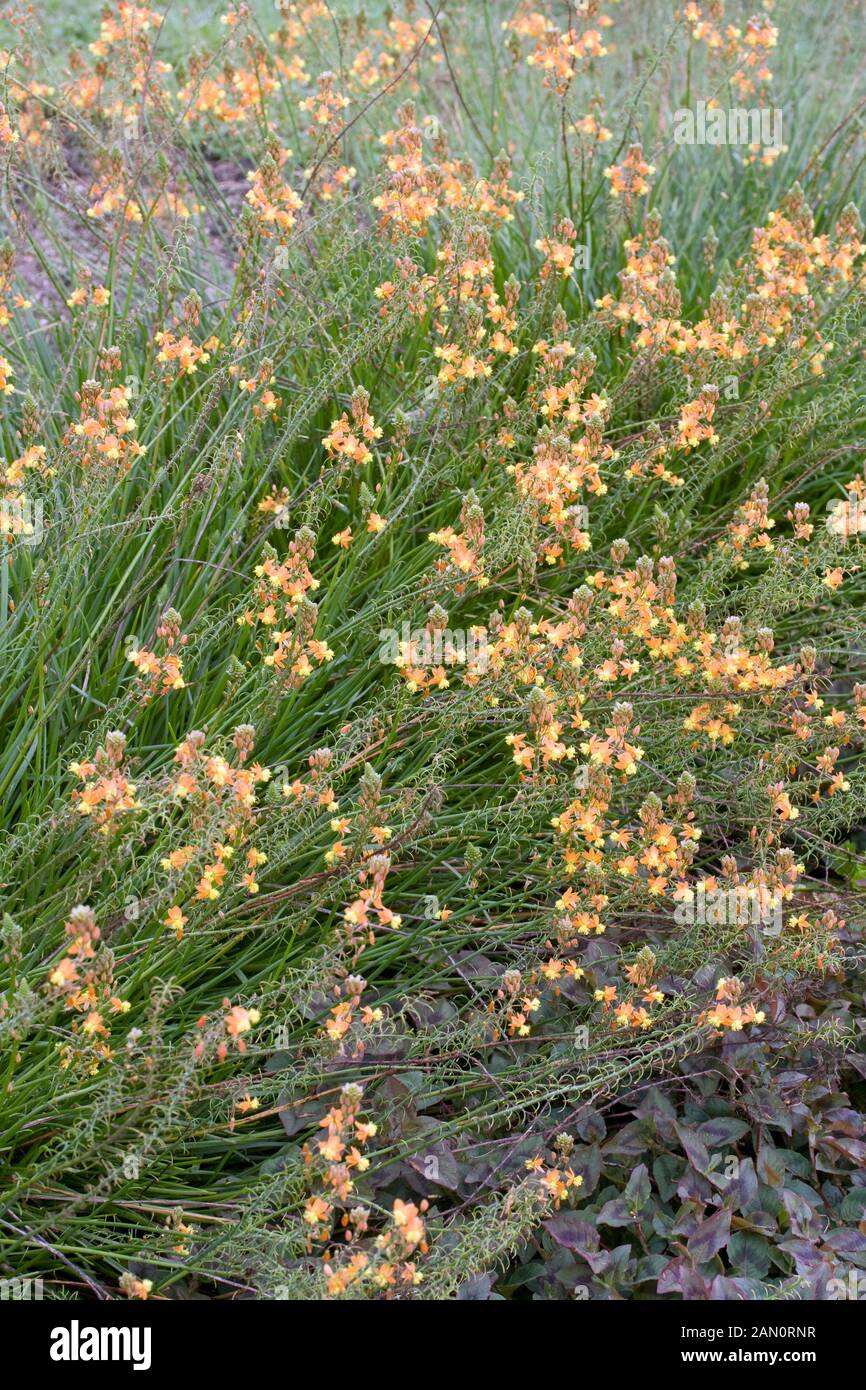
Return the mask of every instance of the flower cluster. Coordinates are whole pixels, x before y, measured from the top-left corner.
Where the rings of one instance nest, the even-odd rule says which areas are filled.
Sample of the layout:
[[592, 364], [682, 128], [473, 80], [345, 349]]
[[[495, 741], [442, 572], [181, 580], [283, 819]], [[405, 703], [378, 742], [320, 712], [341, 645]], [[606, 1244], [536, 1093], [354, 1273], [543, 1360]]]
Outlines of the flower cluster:
[[323, 440], [323, 445], [331, 458], [341, 457], [357, 464], [372, 463], [373, 455], [369, 446], [382, 437], [383, 429], [377, 424], [369, 410], [369, 394], [359, 386], [353, 391], [351, 399], [351, 420], [345, 411], [339, 420], [332, 423], [330, 430]]
[[605, 56], [608, 50], [603, 40], [602, 29], [611, 27], [613, 22], [609, 17], [600, 13], [600, 0], [587, 0], [579, 8], [579, 15], [592, 22], [589, 28], [582, 29], [572, 28], [562, 31], [542, 13], [521, 7], [517, 17], [502, 26], [520, 38], [530, 40], [534, 46], [526, 60], [529, 66], [542, 72], [544, 85], [554, 88], [558, 94], [564, 95], [571, 84], [578, 69], [592, 59]]
[[97, 467], [119, 472], [128, 471], [137, 459], [145, 453], [145, 448], [135, 436], [138, 429], [137, 418], [131, 413], [132, 389], [128, 386], [107, 386], [94, 379], [84, 382], [77, 396], [79, 403], [79, 420], [69, 425], [64, 441], [70, 447], [81, 466], [87, 468]]
[[136, 799], [136, 786], [127, 778], [126, 753], [127, 736], [119, 731], [107, 733], [104, 746], [100, 745], [92, 760], [74, 761], [69, 764], [69, 770], [83, 785], [72, 792], [72, 800], [79, 814], [86, 817], [105, 835], [130, 811], [139, 810], [140, 804]]
[[188, 639], [181, 631], [182, 620], [175, 610], [169, 608], [163, 616], [156, 629], [156, 635], [164, 644], [166, 649], [163, 655], [141, 648], [131, 648], [127, 653], [127, 659], [131, 661], [142, 680], [142, 698], [145, 703], [154, 696], [185, 688], [181, 652], [174, 650], [176, 646], [181, 649], [186, 646]]
[[92, 1076], [114, 1055], [109, 1042], [110, 1030], [106, 1020], [108, 1015], [124, 1015], [132, 1006], [115, 993], [113, 975], [113, 959], [110, 952], [99, 950], [100, 933], [93, 910], [89, 906], [79, 905], [73, 909], [64, 927], [67, 940], [65, 951], [58, 963], [50, 970], [47, 984], [50, 996], [62, 998], [64, 1007], [75, 1015], [71, 1024], [73, 1042], [57, 1044], [61, 1065], [64, 1069], [83, 1064]]
[[290, 543], [284, 561], [279, 561], [273, 547], [264, 546], [262, 562], [254, 569], [257, 581], [255, 589], [256, 609], [247, 609], [237, 620], [239, 625], [264, 628], [267, 632], [266, 644], [261, 641], [257, 644], [266, 666], [275, 669], [287, 686], [300, 685], [318, 666], [333, 660], [333, 652], [326, 642], [314, 637], [318, 613], [317, 607], [306, 595], [319, 587], [310, 569], [315, 549], [315, 534], [308, 528], [301, 528]]

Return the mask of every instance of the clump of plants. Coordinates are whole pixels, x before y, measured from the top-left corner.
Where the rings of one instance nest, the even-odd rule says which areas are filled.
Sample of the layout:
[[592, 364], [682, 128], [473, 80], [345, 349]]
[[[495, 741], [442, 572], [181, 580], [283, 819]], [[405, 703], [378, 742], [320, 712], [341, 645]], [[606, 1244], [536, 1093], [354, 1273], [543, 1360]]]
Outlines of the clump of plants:
[[[853, 96], [860, 6], [620, 5], [555, 6], [404, 4], [384, 12], [299, 2], [229, 7], [195, 50], [168, 14], [126, 2], [107, 7], [86, 46], [52, 58], [32, 13], [3, 13], [0, 569], [2, 883], [0, 1278], [42, 1277], [47, 1297], [338, 1299], [835, 1298], [866, 1264], [862, 1040], [866, 469], [861, 456], [866, 238], [856, 196], [864, 156]], [[779, 110], [771, 143], [744, 120], [745, 144], [675, 139], [671, 101], [686, 109]]]

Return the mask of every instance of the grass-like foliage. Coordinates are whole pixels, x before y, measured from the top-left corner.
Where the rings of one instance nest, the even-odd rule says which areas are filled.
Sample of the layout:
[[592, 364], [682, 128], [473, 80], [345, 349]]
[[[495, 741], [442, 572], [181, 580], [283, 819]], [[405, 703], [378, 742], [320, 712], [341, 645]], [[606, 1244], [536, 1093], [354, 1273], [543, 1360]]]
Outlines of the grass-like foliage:
[[2, 18], [0, 342], [0, 785], [2, 1180], [0, 1279], [43, 1278], [46, 1296], [266, 1298], [831, 1298], [866, 1264], [862, 1036], [866, 679], [864, 409], [864, 101], [857, 88], [865, 12], [857, 0], [781, 0], [757, 16], [739, 2], [415, 0], [365, 13], [353, 0], [237, 5], [192, 38], [178, 5], [156, 11], [122, 0], [99, 14], [65, 6], [69, 54], [26, 4]]

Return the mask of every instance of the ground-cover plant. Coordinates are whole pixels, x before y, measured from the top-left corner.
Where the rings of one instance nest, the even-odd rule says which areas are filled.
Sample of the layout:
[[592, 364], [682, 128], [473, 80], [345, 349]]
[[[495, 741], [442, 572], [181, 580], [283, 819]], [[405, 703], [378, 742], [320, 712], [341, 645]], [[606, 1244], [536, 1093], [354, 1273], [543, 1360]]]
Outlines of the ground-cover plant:
[[[866, 1267], [863, 1111], [864, 583], [862, 105], [857, 92], [862, 6], [608, 4], [404, 3], [401, 9], [300, 2], [230, 8], [194, 48], [175, 13], [124, 3], [76, 19], [91, 39], [63, 58], [27, 7], [3, 12], [0, 533], [2, 1001], [2, 1277], [41, 1277], [49, 1297], [471, 1298], [834, 1298]], [[779, 112], [772, 139], [749, 113]]]

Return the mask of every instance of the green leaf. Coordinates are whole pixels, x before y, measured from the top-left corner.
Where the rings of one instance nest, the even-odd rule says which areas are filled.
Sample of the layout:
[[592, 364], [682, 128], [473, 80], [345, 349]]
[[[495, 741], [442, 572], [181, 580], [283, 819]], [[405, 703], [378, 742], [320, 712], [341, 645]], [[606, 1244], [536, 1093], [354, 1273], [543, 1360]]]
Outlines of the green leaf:
[[721, 1208], [710, 1217], [701, 1222], [687, 1241], [687, 1249], [694, 1260], [700, 1264], [708, 1262], [716, 1253], [727, 1245], [730, 1236], [731, 1214], [729, 1208]]
[[651, 1193], [651, 1186], [647, 1168], [645, 1164], [640, 1164], [633, 1171], [625, 1189], [624, 1195], [626, 1203], [630, 1210], [637, 1212], [641, 1211], [649, 1201]]
[[728, 1245], [728, 1255], [737, 1273], [757, 1279], [765, 1279], [770, 1267], [771, 1255], [770, 1246], [764, 1238], [754, 1233], [738, 1231], [731, 1236]]
[[749, 1126], [747, 1122], [731, 1117], [719, 1117], [708, 1120], [697, 1126], [696, 1133], [710, 1149], [718, 1149], [734, 1143], [742, 1138], [749, 1132]]

